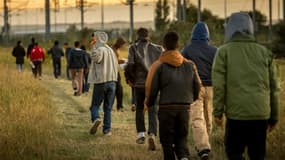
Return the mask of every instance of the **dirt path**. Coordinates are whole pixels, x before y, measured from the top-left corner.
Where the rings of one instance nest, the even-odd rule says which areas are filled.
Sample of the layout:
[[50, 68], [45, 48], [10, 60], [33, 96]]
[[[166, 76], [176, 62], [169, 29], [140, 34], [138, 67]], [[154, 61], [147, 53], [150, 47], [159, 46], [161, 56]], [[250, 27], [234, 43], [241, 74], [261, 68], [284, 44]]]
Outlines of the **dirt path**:
[[158, 140], [157, 143], [157, 151], [151, 152], [147, 150], [147, 145], [137, 145], [135, 142], [136, 135], [135, 130], [134, 113], [129, 110], [122, 112], [112, 111], [112, 136], [104, 136], [102, 132], [102, 124], [100, 127], [98, 132], [94, 135], [89, 135], [89, 128], [91, 127], [89, 107], [90, 106], [92, 89], [89, 94], [78, 97], [73, 96], [71, 82], [66, 80], [58, 80], [48, 77], [44, 77], [42, 81], [46, 84], [46, 87], [50, 89], [51, 95], [51, 99], [57, 110], [56, 115], [59, 126], [58, 132], [59, 138], [59, 142], [56, 146], [56, 159], [78, 159], [114, 160], [143, 160], [147, 159], [152, 160], [162, 160], [162, 153]]

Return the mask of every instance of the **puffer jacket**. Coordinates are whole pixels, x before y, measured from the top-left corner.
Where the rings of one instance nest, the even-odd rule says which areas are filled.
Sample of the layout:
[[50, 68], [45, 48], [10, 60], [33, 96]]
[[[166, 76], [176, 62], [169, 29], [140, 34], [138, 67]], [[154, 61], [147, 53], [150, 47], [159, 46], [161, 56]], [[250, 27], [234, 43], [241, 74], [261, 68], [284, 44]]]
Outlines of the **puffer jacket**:
[[104, 32], [98, 31], [94, 33], [94, 35], [97, 40], [96, 44], [92, 47], [90, 56], [91, 58], [91, 64], [89, 73], [88, 78], [88, 82], [92, 84], [97, 84], [114, 81], [117, 81], [118, 69], [118, 62], [115, 54], [112, 49], [106, 44], [108, 40], [108, 35]]
[[278, 92], [279, 88], [278, 82], [276, 78], [276, 72], [272, 54], [268, 49], [255, 42], [253, 35], [253, 26], [250, 17], [244, 13], [235, 13], [230, 18], [226, 30], [226, 39], [227, 43], [220, 47], [218, 50], [214, 61], [212, 74], [213, 78], [213, 84], [214, 96], [213, 103], [214, 111], [213, 113], [215, 117], [221, 117], [225, 113], [228, 118], [235, 120], [268, 120], [277, 122], [278, 118], [279, 108]]
[[158, 59], [161, 54], [163, 50], [164, 49], [160, 46], [152, 43], [147, 40], [143, 39], [139, 40], [129, 48], [129, 52], [127, 65], [125, 69], [125, 75], [127, 82], [130, 81], [133, 85], [133, 87], [140, 88], [144, 88], [146, 79], [150, 66]]
[[159, 60], [154, 63], [151, 67], [147, 77], [146, 86], [146, 102], [147, 106], [153, 106], [159, 91], [160, 94], [159, 105], [167, 105], [165, 106], [176, 104], [186, 105], [190, 106], [190, 104], [198, 98], [200, 89], [202, 85], [195, 65], [193, 62], [184, 58], [183, 57], [180, 52], [174, 50], [170, 51], [166, 51], [160, 56]]
[[194, 27], [192, 32], [191, 43], [184, 48], [182, 52], [182, 55], [186, 58], [191, 60], [196, 64], [198, 71], [199, 75], [204, 86], [212, 86], [211, 74], [213, 59], [214, 59], [217, 48], [209, 44], [209, 32], [208, 28], [206, 24], [202, 22], [198, 22]]

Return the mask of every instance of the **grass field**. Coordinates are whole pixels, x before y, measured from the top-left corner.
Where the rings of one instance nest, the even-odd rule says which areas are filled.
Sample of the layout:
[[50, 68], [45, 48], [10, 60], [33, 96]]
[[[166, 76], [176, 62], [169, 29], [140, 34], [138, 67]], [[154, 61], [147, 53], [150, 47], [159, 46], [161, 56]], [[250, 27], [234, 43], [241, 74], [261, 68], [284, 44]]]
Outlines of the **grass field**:
[[[80, 97], [74, 97], [72, 91], [71, 82], [64, 79], [64, 73], [62, 79], [56, 81], [52, 75], [52, 66], [48, 58], [43, 66], [44, 74], [42, 81], [36, 80], [32, 77], [29, 65], [26, 60], [25, 73], [17, 73], [13, 57], [10, 55], [11, 49], [0, 49], [0, 121], [0, 159], [10, 160], [27, 159], [77, 160], [162, 160], [162, 150], [157, 139], [158, 150], [151, 152], [147, 150], [147, 145], [138, 145], [135, 143], [136, 135], [135, 131], [134, 112], [130, 111], [130, 89], [124, 82], [124, 94], [125, 112], [118, 112], [114, 109], [112, 113], [112, 136], [104, 136], [101, 131], [101, 127], [96, 135], [89, 135], [89, 129], [91, 126], [89, 108], [91, 100], [92, 90], [87, 94]], [[268, 140], [267, 159], [272, 160], [278, 160], [285, 157], [285, 104], [284, 100], [285, 94], [285, 60], [277, 60], [281, 87], [280, 96], [281, 97], [280, 120], [278, 127], [272, 132], [268, 134]], [[211, 156], [212, 160], [221, 160], [225, 159], [223, 144], [223, 128], [218, 128], [214, 127], [213, 134], [211, 138], [212, 149]], [[189, 139], [189, 143], [193, 160], [198, 159], [194, 150], [190, 132]]]

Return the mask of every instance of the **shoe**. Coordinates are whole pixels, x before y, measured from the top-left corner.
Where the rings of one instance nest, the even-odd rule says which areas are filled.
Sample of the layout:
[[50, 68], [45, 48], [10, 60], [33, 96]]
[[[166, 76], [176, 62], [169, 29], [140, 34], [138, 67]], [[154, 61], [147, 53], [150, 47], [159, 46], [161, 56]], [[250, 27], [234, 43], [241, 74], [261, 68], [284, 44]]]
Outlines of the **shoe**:
[[106, 136], [111, 136], [112, 134], [110, 131], [108, 132], [103, 134]]
[[203, 150], [200, 152], [198, 154], [201, 160], [208, 160], [209, 158], [209, 154], [210, 150], [208, 149], [204, 149], [206, 150]]
[[188, 158], [184, 157], [182, 158], [180, 159], [182, 160], [190, 160]]
[[91, 129], [90, 130], [90, 134], [95, 134], [96, 133], [99, 126], [101, 122], [101, 120], [100, 119], [96, 119], [94, 122], [94, 123]]
[[136, 142], [138, 144], [144, 144], [145, 142], [145, 137], [141, 137], [137, 139]]
[[151, 134], [148, 139], [148, 150], [153, 151], [156, 149], [155, 144], [154, 138], [155, 140], [155, 138], [153, 134]]

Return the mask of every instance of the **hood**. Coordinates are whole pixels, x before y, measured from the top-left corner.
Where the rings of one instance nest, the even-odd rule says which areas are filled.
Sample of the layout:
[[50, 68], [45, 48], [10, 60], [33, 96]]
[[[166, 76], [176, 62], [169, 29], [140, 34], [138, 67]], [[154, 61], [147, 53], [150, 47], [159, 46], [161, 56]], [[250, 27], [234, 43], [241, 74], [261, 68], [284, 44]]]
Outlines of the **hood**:
[[184, 57], [181, 54], [181, 53], [175, 50], [170, 50], [172, 51], [168, 51], [162, 52], [164, 53], [160, 56], [159, 60], [164, 63], [166, 63], [175, 67], [180, 67], [178, 66], [182, 65], [183, 61], [184, 61]]
[[203, 22], [199, 22], [197, 23], [196, 23], [192, 31], [192, 34], [191, 41], [209, 41], [209, 30], [207, 24]]
[[101, 46], [105, 46], [105, 44], [106, 44], [108, 40], [108, 36], [107, 33], [106, 33], [102, 31], [96, 31], [95, 33], [94, 31], [94, 36], [95, 36], [97, 41], [96, 42], [95, 46], [96, 48]]
[[241, 12], [237, 13], [233, 13], [230, 17], [226, 26], [225, 40], [226, 42], [232, 39], [234, 35], [238, 33], [245, 36], [252, 35], [254, 34], [254, 28], [252, 20], [248, 14], [244, 12]]

